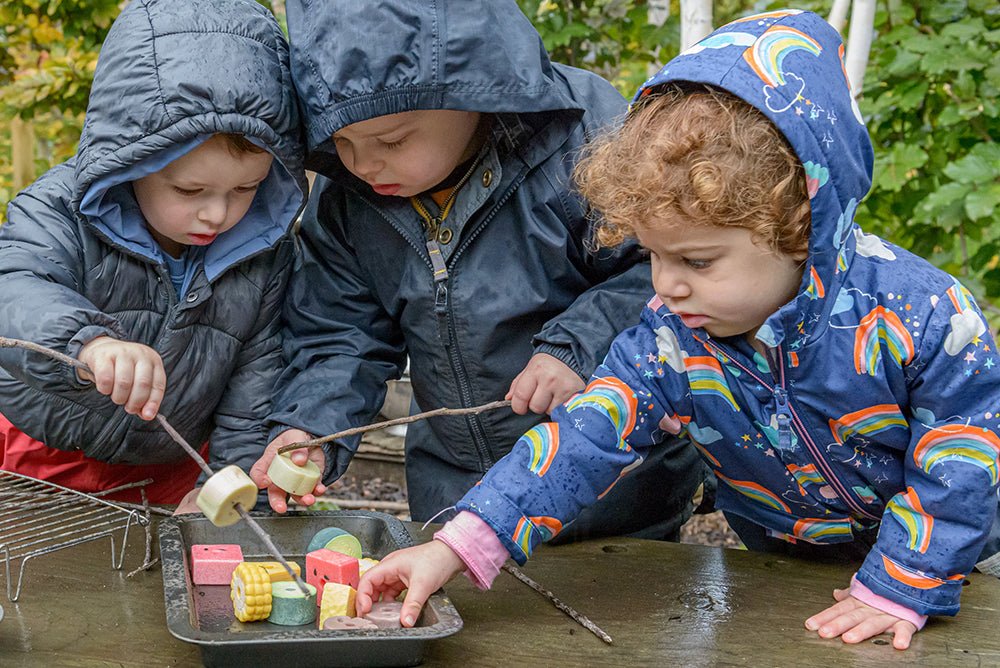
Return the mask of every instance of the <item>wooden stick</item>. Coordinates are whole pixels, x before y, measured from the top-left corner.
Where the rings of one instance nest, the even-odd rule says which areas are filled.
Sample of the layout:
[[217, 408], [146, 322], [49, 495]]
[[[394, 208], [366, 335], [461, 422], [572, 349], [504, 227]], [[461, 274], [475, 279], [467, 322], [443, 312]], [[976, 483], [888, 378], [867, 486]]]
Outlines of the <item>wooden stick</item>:
[[293, 450], [304, 448], [313, 448], [338, 439], [358, 434], [381, 429], [397, 425], [406, 424], [433, 417], [444, 416], [454, 416], [475, 414], [510, 406], [512, 401], [502, 400], [467, 408], [441, 408], [405, 417], [393, 419], [365, 426], [351, 428], [326, 436], [283, 446], [276, 451], [277, 455]]
[[546, 598], [558, 609], [608, 644], [613, 644], [612, 638], [589, 619], [563, 602], [551, 592], [532, 579], [515, 566], [504, 564], [501, 568]]
[[357, 499], [339, 499], [327, 496], [320, 496], [318, 500], [331, 502], [342, 508], [349, 509], [362, 509], [385, 510], [393, 512], [398, 512], [407, 511], [409, 507], [407, 502], [385, 501]]
[[[143, 480], [125, 484], [112, 488], [91, 493], [91, 496], [100, 497], [121, 491], [138, 487], [142, 488], [153, 482], [153, 479], [148, 478]], [[143, 498], [145, 497], [145, 490], [141, 488], [140, 493]]]
[[[308, 590], [300, 576], [295, 573], [274, 544], [270, 537], [239, 503], [234, 505], [235, 509], [262, 541], [276, 559], [285, 569], [295, 582], [305, 596], [309, 596]], [[85, 363], [58, 352], [32, 342], [15, 339], [0, 337], [0, 347], [24, 349], [42, 354], [92, 374], [91, 370]], [[171, 437], [199, 466], [209, 477], [214, 473], [197, 451], [172, 427], [163, 415], [157, 413], [156, 418], [160, 425]]]

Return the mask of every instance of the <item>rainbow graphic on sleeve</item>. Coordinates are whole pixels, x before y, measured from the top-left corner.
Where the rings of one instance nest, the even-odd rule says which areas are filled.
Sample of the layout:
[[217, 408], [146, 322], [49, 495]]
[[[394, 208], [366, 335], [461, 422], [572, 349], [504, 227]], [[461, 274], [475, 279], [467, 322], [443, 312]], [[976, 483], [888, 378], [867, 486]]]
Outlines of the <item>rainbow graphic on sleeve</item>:
[[877, 306], [861, 320], [855, 334], [854, 355], [855, 370], [859, 375], [865, 373], [875, 376], [884, 347], [897, 367], [910, 362], [915, 354], [912, 338], [896, 314], [882, 306]]
[[775, 26], [764, 32], [753, 45], [743, 53], [743, 57], [758, 76], [768, 85], [774, 87], [782, 86], [786, 83], [783, 61], [792, 52], [803, 50], [816, 56], [820, 55], [822, 48], [813, 38], [793, 28], [781, 26]]
[[972, 294], [964, 287], [956, 282], [953, 286], [945, 292], [957, 312], [960, 313], [973, 308], [970, 298]]
[[584, 392], [570, 399], [565, 405], [567, 412], [571, 413], [579, 408], [591, 408], [606, 416], [611, 422], [619, 438], [618, 449], [628, 449], [625, 440], [635, 426], [637, 403], [636, 394], [621, 380], [612, 377], [596, 378], [587, 386]]
[[716, 471], [716, 476], [736, 491], [753, 500], [772, 509], [791, 514], [790, 509], [779, 497], [769, 490], [757, 483], [750, 481], [740, 481], [729, 478]]
[[929, 576], [919, 571], [900, 565], [883, 554], [882, 557], [883, 565], [887, 574], [895, 580], [911, 587], [924, 590], [934, 589], [943, 585], [950, 581], [960, 581], [964, 579], [964, 574], [957, 574], [949, 576], [944, 580], [935, 577]]
[[558, 519], [546, 516], [534, 516], [528, 518], [538, 531], [543, 542], [549, 540], [562, 531], [564, 525]]
[[810, 281], [806, 291], [811, 299], [822, 299], [825, 295], [825, 289], [822, 281], [814, 266], [810, 266]]
[[693, 395], [714, 395], [723, 398], [735, 412], [740, 412], [740, 408], [737, 404], [728, 386], [720, 364], [714, 356], [692, 356], [684, 359], [685, 369], [688, 376], [689, 384]]
[[802, 494], [806, 493], [804, 488], [808, 484], [813, 484], [819, 486], [827, 484], [825, 480], [818, 471], [815, 464], [810, 464], [803, 466], [799, 466], [795, 464], [789, 464], [787, 467], [798, 484]]
[[831, 538], [853, 536], [849, 519], [833, 519], [804, 518], [796, 521], [793, 530], [793, 536], [811, 543], [826, 543]]
[[558, 450], [559, 445], [558, 426], [554, 423], [542, 423], [534, 427], [524, 434], [519, 440], [527, 445], [531, 453], [531, 459], [528, 469], [542, 478], [547, 472]]
[[531, 539], [535, 526], [528, 518], [522, 516], [517, 522], [513, 536], [511, 537], [513, 542], [519, 546], [526, 556], [530, 556], [532, 548], [531, 545]]
[[846, 414], [837, 419], [830, 419], [828, 424], [837, 443], [842, 444], [853, 435], [870, 436], [897, 427], [908, 429], [909, 425], [896, 404], [880, 404]]
[[915, 463], [927, 474], [937, 464], [947, 461], [955, 461], [979, 467], [988, 473], [991, 484], [997, 485], [1000, 451], [1000, 439], [992, 431], [979, 427], [950, 424], [935, 428], [921, 438], [914, 449], [913, 456]]
[[908, 548], [923, 554], [928, 548], [934, 521], [933, 517], [926, 513], [923, 509], [918, 496], [913, 487], [908, 487], [906, 492], [897, 494], [887, 503], [886, 510], [894, 516], [908, 533]]

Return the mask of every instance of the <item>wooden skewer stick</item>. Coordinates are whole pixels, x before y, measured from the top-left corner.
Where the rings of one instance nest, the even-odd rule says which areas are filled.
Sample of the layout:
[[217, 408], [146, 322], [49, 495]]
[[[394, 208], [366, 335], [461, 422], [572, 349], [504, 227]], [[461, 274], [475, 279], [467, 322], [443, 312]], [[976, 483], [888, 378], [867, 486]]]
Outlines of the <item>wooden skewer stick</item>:
[[475, 414], [510, 406], [512, 401], [502, 400], [467, 408], [440, 408], [405, 417], [397, 418], [365, 426], [351, 428], [326, 436], [283, 446], [276, 451], [276, 455], [302, 448], [314, 448], [341, 438], [398, 425], [410, 423], [433, 417], [444, 416], [454, 416]]
[[[270, 537], [239, 503], [234, 505], [235, 509], [289, 574], [306, 597], [310, 595], [308, 589], [300, 576], [295, 573], [274, 544]], [[83, 371], [92, 374], [91, 369], [84, 363], [66, 355], [29, 341], [0, 337], [0, 348], [19, 348], [39, 353]], [[209, 477], [214, 473], [197, 451], [172, 427], [163, 415], [157, 413], [156, 418], [160, 425], [171, 437], [199, 466]]]
[[558, 609], [608, 644], [613, 644], [612, 638], [585, 616], [563, 602], [551, 592], [532, 579], [515, 566], [504, 564], [502, 569], [530, 587], [546, 598]]

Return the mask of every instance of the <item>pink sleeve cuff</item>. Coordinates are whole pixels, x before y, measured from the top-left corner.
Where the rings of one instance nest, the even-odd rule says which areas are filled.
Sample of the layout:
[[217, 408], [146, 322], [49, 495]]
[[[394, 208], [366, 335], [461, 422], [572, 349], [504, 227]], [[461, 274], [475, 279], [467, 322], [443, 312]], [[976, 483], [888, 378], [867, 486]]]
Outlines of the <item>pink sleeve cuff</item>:
[[851, 579], [850, 592], [851, 596], [868, 605], [879, 610], [914, 624], [918, 631], [922, 629], [928, 619], [928, 615], [922, 615], [902, 605], [875, 593], [858, 581], [855, 574]]
[[462, 511], [452, 520], [446, 523], [443, 528], [434, 534], [434, 539], [444, 542], [460, 557], [467, 567], [465, 574], [478, 589], [488, 589], [499, 572], [504, 562], [509, 558], [509, 554], [489, 525], [473, 512]]

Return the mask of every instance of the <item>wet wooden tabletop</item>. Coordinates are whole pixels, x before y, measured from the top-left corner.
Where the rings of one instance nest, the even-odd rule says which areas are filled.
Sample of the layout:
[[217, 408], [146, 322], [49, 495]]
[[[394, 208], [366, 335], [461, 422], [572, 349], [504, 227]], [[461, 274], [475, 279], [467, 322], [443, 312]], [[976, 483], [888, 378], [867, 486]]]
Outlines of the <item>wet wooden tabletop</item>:
[[[963, 594], [962, 611], [956, 618], [933, 619], [905, 653], [894, 650], [884, 637], [853, 646], [820, 639], [803, 628], [804, 619], [829, 604], [833, 587], [845, 585], [854, 569], [848, 565], [822, 565], [734, 550], [626, 539], [611, 539], [541, 549], [524, 571], [595, 622], [615, 639], [610, 647], [566, 617], [541, 596], [503, 572], [490, 592], [478, 592], [462, 577], [446, 587], [465, 624], [457, 635], [427, 643], [424, 665], [475, 666], [873, 666], [1000, 666], [1000, 580], [973, 573]], [[132, 530], [123, 570], [112, 570], [108, 538], [29, 560], [19, 602], [7, 600], [4, 576], [0, 570], [0, 603], [6, 612], [0, 624], [0, 666], [200, 666], [200, 649], [171, 636], [166, 626], [160, 569], [125, 577], [143, 560], [143, 532]]]

